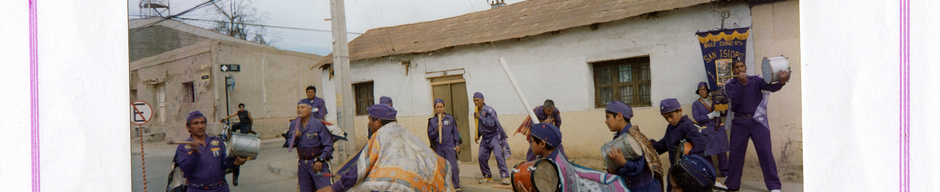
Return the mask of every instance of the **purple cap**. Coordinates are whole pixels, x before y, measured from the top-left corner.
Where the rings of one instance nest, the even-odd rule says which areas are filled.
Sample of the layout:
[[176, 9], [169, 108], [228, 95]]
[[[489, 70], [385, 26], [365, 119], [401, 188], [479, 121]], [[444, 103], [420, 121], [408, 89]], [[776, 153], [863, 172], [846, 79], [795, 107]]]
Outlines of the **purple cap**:
[[484, 98], [483, 94], [479, 92], [475, 92], [473, 95], [473, 98], [477, 98], [484, 99]]
[[711, 163], [710, 163], [703, 158], [697, 155], [685, 155], [677, 164], [686, 172], [694, 178], [700, 186], [705, 187], [711, 187], [715, 183], [716, 179], [716, 174], [714, 168]]
[[391, 98], [386, 96], [382, 96], [380, 99], [380, 104], [383, 104], [392, 105], [392, 100]]
[[616, 113], [620, 113], [623, 117], [628, 119], [633, 117], [633, 111], [631, 107], [624, 103], [618, 100], [613, 100], [615, 101], [612, 101], [607, 104], [606, 111], [608, 111]]
[[539, 123], [531, 125], [531, 134], [534, 137], [538, 138], [543, 141], [547, 144], [554, 147], [558, 147], [561, 143], [562, 135], [559, 129], [555, 126], [551, 124], [545, 123]]
[[445, 102], [441, 99], [436, 99], [434, 100], [434, 104], [435, 106], [438, 102], [439, 103], [443, 104]]
[[312, 100], [304, 99], [300, 100], [297, 104], [299, 105], [300, 104], [304, 104], [312, 107], [313, 106], [312, 104]]
[[382, 104], [376, 104], [378, 105], [373, 105], [367, 108], [370, 117], [376, 118], [382, 120], [396, 120], [397, 111], [391, 106]]
[[680, 104], [677, 99], [673, 98], [669, 98], [662, 100], [660, 103], [660, 108], [661, 114], [663, 114], [675, 111], [681, 108]]
[[188, 114], [187, 121], [190, 121], [194, 119], [201, 118], [205, 118], [205, 116], [199, 111], [194, 111]]
[[697, 86], [695, 92], [696, 96], [698, 93], [698, 88], [705, 87], [707, 91], [711, 92], [710, 91], [710, 88], [709, 90], [708, 86], [706, 82], [699, 82]]

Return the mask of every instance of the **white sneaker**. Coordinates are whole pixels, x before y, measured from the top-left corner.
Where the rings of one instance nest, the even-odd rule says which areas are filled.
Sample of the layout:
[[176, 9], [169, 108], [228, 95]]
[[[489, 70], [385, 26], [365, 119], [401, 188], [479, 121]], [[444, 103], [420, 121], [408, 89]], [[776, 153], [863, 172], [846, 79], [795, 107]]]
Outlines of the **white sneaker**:
[[727, 186], [726, 186], [720, 182], [718, 181], [717, 180], [714, 184], [714, 186], [719, 188], [726, 189], [727, 189]]
[[781, 192], [781, 190], [779, 189], [773, 189], [775, 190], [771, 190], [771, 192]]

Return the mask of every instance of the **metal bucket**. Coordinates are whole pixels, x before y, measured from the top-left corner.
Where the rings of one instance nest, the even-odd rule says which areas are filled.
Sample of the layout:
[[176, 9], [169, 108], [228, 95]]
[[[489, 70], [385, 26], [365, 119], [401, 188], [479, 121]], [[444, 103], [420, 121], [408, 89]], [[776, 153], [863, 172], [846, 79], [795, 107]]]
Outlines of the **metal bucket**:
[[229, 150], [228, 157], [251, 157], [251, 159], [256, 159], [258, 154], [260, 150], [261, 141], [259, 136], [250, 134], [236, 133], [232, 133], [230, 141], [228, 145]]

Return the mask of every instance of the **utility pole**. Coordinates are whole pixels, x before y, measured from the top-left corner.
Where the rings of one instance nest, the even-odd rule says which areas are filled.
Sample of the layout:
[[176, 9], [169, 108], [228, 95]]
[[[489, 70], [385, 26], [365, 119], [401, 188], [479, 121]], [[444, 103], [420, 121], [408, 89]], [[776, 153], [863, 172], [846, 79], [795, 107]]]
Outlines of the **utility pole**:
[[340, 142], [338, 161], [332, 161], [338, 163], [345, 162], [354, 155], [357, 150], [355, 149], [356, 133], [354, 122], [355, 113], [354, 108], [355, 103], [350, 80], [350, 69], [346, 28], [344, 4], [343, 0], [331, 0], [331, 17], [333, 40], [333, 59], [334, 75], [338, 77], [335, 86], [337, 114], [338, 124], [347, 134], [348, 141]]

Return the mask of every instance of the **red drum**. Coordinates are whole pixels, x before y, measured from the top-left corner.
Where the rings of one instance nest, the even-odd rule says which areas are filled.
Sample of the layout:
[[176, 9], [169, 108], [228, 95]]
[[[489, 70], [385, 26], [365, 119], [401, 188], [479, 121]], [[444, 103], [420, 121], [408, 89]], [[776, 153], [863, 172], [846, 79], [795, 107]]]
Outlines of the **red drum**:
[[517, 183], [521, 183], [523, 188], [531, 192], [561, 192], [561, 180], [556, 163], [548, 159], [538, 159], [533, 161], [525, 162], [519, 164], [514, 167], [511, 173], [511, 178], [513, 190], [516, 191]]

